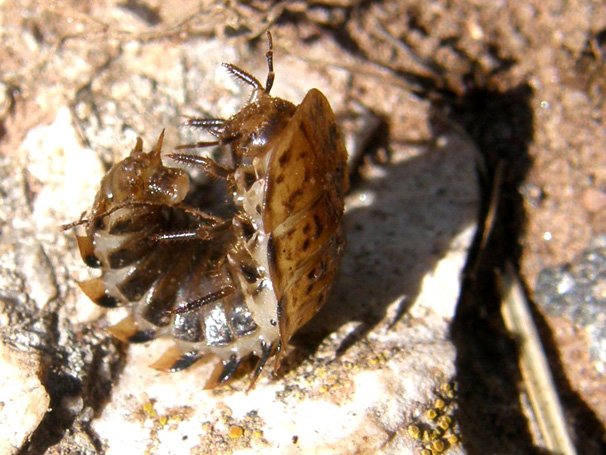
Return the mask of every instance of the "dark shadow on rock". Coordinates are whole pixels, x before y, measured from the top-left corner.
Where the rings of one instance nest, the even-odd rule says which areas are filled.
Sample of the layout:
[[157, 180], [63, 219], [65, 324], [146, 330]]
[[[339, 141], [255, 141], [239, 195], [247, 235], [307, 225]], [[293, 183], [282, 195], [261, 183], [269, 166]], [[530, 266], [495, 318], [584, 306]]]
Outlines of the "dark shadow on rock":
[[[41, 318], [48, 328], [43, 345], [34, 348], [43, 351], [41, 382], [50, 398], [49, 410], [28, 442], [19, 453], [41, 455], [52, 449], [59, 453], [66, 453], [78, 448], [78, 453], [103, 453], [102, 444], [89, 426], [91, 417], [100, 415], [104, 407], [109, 401], [113, 384], [123, 369], [125, 357], [123, 350], [119, 349], [119, 343], [104, 335], [99, 327], [85, 328], [79, 330], [72, 326], [61, 326], [55, 308]], [[74, 446], [75, 442], [66, 437], [76, 424], [86, 433], [95, 452]]]
[[314, 352], [326, 337], [347, 324], [354, 323], [354, 328], [340, 343], [336, 356], [341, 355], [358, 340], [362, 339], [387, 317], [388, 308], [396, 320], [405, 315], [420, 293], [423, 279], [448, 252], [455, 237], [474, 223], [476, 214], [473, 208], [478, 201], [473, 189], [457, 189], [456, 181], [464, 171], [475, 188], [474, 178], [468, 170], [473, 168], [473, 153], [468, 149], [462, 153], [462, 148], [474, 145], [465, 142], [453, 128], [444, 128], [435, 138], [449, 136], [446, 147], [438, 147], [431, 142], [423, 144], [405, 144], [413, 152], [410, 158], [384, 165], [382, 176], [368, 180], [358, 179], [352, 189], [352, 196], [366, 194], [367, 204], [348, 211], [345, 218], [347, 237], [347, 247], [341, 268], [328, 302], [310, 322], [302, 328], [292, 341], [295, 346], [307, 352]]
[[516, 345], [505, 327], [500, 314], [500, 301], [494, 273], [509, 260], [516, 264], [520, 254], [517, 238], [526, 221], [518, 188], [525, 178], [531, 164], [527, 149], [533, 138], [532, 90], [526, 84], [504, 92], [486, 89], [471, 89], [454, 107], [454, 116], [467, 131], [477, 144], [483, 157], [483, 167], [479, 171], [484, 198], [480, 220], [484, 220], [490, 208], [490, 196], [493, 190], [493, 180], [499, 168], [504, 170], [496, 220], [487, 245], [481, 250], [482, 228], [478, 232], [466, 270], [464, 284], [452, 330], [453, 340], [457, 348], [457, 380], [459, 384], [459, 404], [458, 419], [465, 448], [470, 455], [486, 453], [487, 448], [493, 454], [539, 453], [533, 442], [526, 418], [520, 404], [518, 386], [521, 382]]
[[[486, 89], [472, 89], [455, 105], [453, 114], [477, 143], [484, 159], [485, 168], [481, 171], [484, 197], [481, 219], [486, 219], [496, 176], [502, 170], [494, 223], [487, 245], [481, 246], [482, 232], [478, 232], [468, 264], [463, 288], [452, 330], [453, 339], [457, 347], [457, 379], [460, 389], [458, 420], [466, 450], [470, 455], [483, 454], [489, 449], [494, 454], [518, 454], [547, 453], [534, 445], [527, 420], [520, 403], [518, 384], [522, 383], [516, 342], [504, 325], [501, 314], [501, 304], [494, 271], [504, 270], [506, 262], [518, 264], [522, 250], [518, 241], [525, 227], [526, 215], [519, 190], [532, 164], [527, 148], [533, 138], [532, 88], [525, 84], [503, 92]], [[574, 431], [573, 437], [578, 453], [605, 453], [605, 431], [597, 417], [566, 380], [553, 338], [542, 318], [533, 306], [534, 314], [565, 411]]]

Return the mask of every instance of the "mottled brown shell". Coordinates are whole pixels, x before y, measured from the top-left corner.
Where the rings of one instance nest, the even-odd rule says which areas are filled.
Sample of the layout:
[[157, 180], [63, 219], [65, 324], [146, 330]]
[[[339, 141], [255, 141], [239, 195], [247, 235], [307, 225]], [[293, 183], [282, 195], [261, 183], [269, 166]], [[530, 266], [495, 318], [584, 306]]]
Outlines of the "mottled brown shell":
[[333, 113], [324, 95], [312, 88], [297, 108], [293, 116], [277, 139], [268, 164], [263, 214], [264, 228], [270, 235], [270, 271], [278, 302], [278, 313], [281, 342], [285, 345], [298, 328], [314, 316], [325, 301], [342, 256], [344, 244], [342, 225], [344, 194], [347, 190], [346, 151], [337, 129]]
[[330, 106], [323, 94], [315, 89], [309, 91], [299, 106], [269, 95], [273, 79], [271, 38], [267, 57], [270, 71], [264, 88], [254, 77], [231, 65], [224, 65], [229, 71], [254, 89], [251, 101], [230, 119], [189, 119], [187, 125], [208, 130], [217, 140], [179, 146], [181, 150], [219, 145], [223, 153], [222, 165], [208, 158], [182, 152], [169, 155], [174, 160], [200, 166], [211, 176], [226, 180], [233, 199], [234, 210], [230, 219], [209, 214], [206, 207], [186, 204], [189, 182], [183, 171], [162, 165], [160, 154], [162, 136], [153, 152], [143, 154], [140, 139], [130, 157], [114, 166], [103, 180], [88, 220], [76, 224], [85, 224], [85, 232], [77, 235], [83, 259], [88, 265], [102, 269], [101, 277], [82, 283], [81, 287], [93, 301], [104, 306], [129, 305], [130, 316], [110, 329], [115, 336], [133, 342], [143, 342], [162, 335], [172, 336], [176, 344], [153, 366], [170, 371], [184, 369], [205, 355], [216, 355], [221, 361], [216, 373], [209, 382], [210, 386], [229, 380], [243, 358], [253, 354], [260, 358], [252, 377], [254, 381], [271, 355], [277, 354], [275, 370], [281, 353], [293, 334], [314, 315], [325, 301], [345, 248], [342, 221], [347, 180], [347, 155]]

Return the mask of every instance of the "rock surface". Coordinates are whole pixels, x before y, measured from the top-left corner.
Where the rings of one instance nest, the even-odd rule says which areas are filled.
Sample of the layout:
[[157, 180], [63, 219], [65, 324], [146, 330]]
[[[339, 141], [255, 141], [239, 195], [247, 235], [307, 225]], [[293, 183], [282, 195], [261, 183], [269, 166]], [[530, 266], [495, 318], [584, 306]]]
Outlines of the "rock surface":
[[[147, 367], [156, 359], [165, 340], [141, 346], [120, 347], [101, 330], [119, 316], [111, 311], [105, 315], [76, 288], [76, 281], [92, 274], [79, 259], [73, 234], [60, 232], [59, 225], [77, 219], [82, 211], [89, 208], [105, 168], [131, 151], [138, 134], [149, 148], [163, 127], [167, 129], [166, 148], [200, 138], [195, 132], [176, 130], [181, 114], [228, 116], [247, 100], [247, 89], [236, 85], [217, 64], [223, 60], [237, 63], [263, 80], [266, 70], [263, 45], [244, 59], [243, 46], [217, 40], [193, 39], [185, 43], [146, 43], [128, 40], [108, 40], [95, 58], [71, 67], [63, 76], [71, 81], [88, 81], [70, 103], [57, 102], [47, 113], [48, 121], [25, 134], [16, 151], [7, 152], [3, 170], [14, 184], [8, 193], [27, 203], [13, 206], [12, 223], [5, 225], [4, 248], [14, 256], [6, 288], [25, 303], [21, 311], [32, 310], [28, 325], [42, 324], [43, 343], [51, 347], [50, 368], [57, 372], [44, 383], [54, 398], [55, 426], [71, 430], [52, 445], [45, 441], [54, 429], [43, 427], [30, 446], [41, 452], [63, 453], [78, 445], [84, 453], [124, 454], [124, 447], [139, 447], [146, 453], [315, 453], [332, 450], [342, 454], [369, 451], [377, 453], [413, 453], [432, 443], [463, 454], [458, 438], [453, 385], [455, 352], [447, 331], [456, 307], [467, 251], [474, 234], [479, 198], [475, 172], [477, 153], [472, 143], [453, 127], [435, 125], [429, 106], [398, 86], [380, 88], [385, 105], [395, 103], [407, 112], [411, 133], [390, 147], [388, 161], [377, 163], [362, 157], [361, 177], [348, 197], [346, 221], [349, 245], [330, 301], [295, 339], [277, 379], [266, 374], [248, 394], [246, 376], [236, 378], [229, 386], [210, 391], [202, 389], [213, 365], [204, 364], [179, 374], [164, 374]], [[275, 32], [277, 77], [273, 93], [298, 103], [314, 85], [326, 92], [336, 113], [357, 112], [341, 119], [351, 152], [360, 151], [382, 121], [367, 107], [373, 96], [360, 91], [355, 107], [346, 97], [348, 72], [340, 68], [318, 67], [281, 50], [288, 38]], [[52, 65], [57, 67], [82, 58], [76, 41], [53, 57]], [[327, 49], [340, 54], [330, 43], [316, 43], [307, 47], [306, 58], [320, 58]], [[444, 431], [423, 413], [434, 408], [440, 416]], [[433, 442], [422, 441], [423, 433], [434, 430]], [[32, 349], [37, 340], [27, 336], [22, 343]], [[56, 93], [39, 91], [49, 104]], [[36, 310], [47, 316], [36, 323]], [[105, 61], [102, 72], [91, 67]], [[116, 348], [127, 348], [125, 358]], [[9, 330], [10, 337], [22, 332]], [[406, 145], [407, 137], [417, 145]]]
[[0, 390], [0, 442], [0, 454], [5, 455], [18, 454], [20, 449], [38, 426], [49, 409], [50, 398], [38, 378], [40, 366], [38, 359], [18, 351], [9, 345], [0, 343]]
[[[360, 2], [356, 0], [216, 2], [207, 0], [53, 2], [47, 6], [32, 0], [6, 0], [0, 7], [0, 274], [0, 333], [2, 342], [36, 361], [13, 364], [26, 376], [36, 374], [50, 401], [42, 423], [20, 429], [22, 448], [0, 444], [1, 449], [33, 454], [149, 452], [154, 453], [255, 453], [312, 453], [333, 445], [345, 453], [368, 450], [383, 453], [451, 452], [525, 454], [540, 446], [531, 418], [524, 414], [514, 336], [503, 329], [495, 291], [489, 288], [500, 253], [517, 265], [531, 295], [541, 270], [559, 271], [559, 264], [581, 261], [579, 253], [595, 235], [604, 233], [605, 143], [604, 67], [606, 16], [601, 0], [480, 2], [411, 1]], [[103, 172], [131, 150], [138, 135], [148, 147], [166, 127], [166, 148], [201, 138], [199, 132], [177, 128], [186, 115], [228, 116], [246, 101], [249, 93], [219, 67], [221, 61], [234, 62], [263, 80], [266, 72], [264, 31], [269, 27], [274, 33], [276, 78], [273, 94], [298, 103], [310, 87], [317, 87], [330, 99], [351, 152], [366, 150], [364, 157], [352, 152], [352, 164], [359, 171], [347, 202], [348, 251], [329, 303], [295, 338], [278, 379], [265, 375], [248, 395], [244, 375], [215, 392], [200, 389], [212, 365], [175, 375], [163, 375], [147, 367], [162, 352], [159, 345], [125, 347], [102, 330], [120, 315], [102, 312], [81, 293], [75, 283], [91, 275], [78, 256], [74, 238], [57, 227], [77, 219], [91, 203]], [[545, 342], [579, 454], [604, 452], [603, 349], [591, 352], [578, 336], [599, 342], [600, 334], [546, 311]], [[480, 155], [486, 165], [478, 167], [486, 197], [501, 164], [505, 163], [495, 226], [485, 256], [489, 264], [475, 296], [463, 293], [454, 317], [461, 282], [460, 275], [475, 227], [479, 191], [474, 173]], [[565, 303], [572, 314], [581, 304], [581, 293]], [[425, 442], [440, 425], [451, 433]], [[457, 401], [451, 381], [455, 376], [460, 386]], [[31, 423], [39, 421], [38, 411], [28, 414]]]
[[[347, 219], [349, 246], [331, 300], [303, 331], [298, 341], [320, 344], [316, 351], [294, 349], [281, 378], [272, 378], [266, 373], [247, 394], [248, 378], [245, 374], [227, 387], [212, 391], [202, 390], [213, 365], [202, 365], [178, 374], [158, 373], [148, 367], [163, 350], [163, 339], [148, 346], [130, 346], [128, 362], [112, 392], [112, 399], [92, 425], [109, 454], [119, 454], [128, 443], [145, 448], [146, 453], [293, 453], [414, 453], [425, 444], [410, 436], [408, 428], [423, 418], [453, 379], [455, 352], [447, 333], [459, 294], [461, 272], [473, 234], [478, 198], [472, 166], [474, 149], [455, 134], [443, 136], [443, 148], [411, 148], [395, 150], [391, 165], [374, 167], [368, 180], [349, 196]], [[463, 453], [455, 441], [458, 433], [455, 423], [439, 440], [454, 453]], [[439, 411], [454, 420], [454, 399], [443, 398], [449, 404]], [[233, 437], [234, 427], [244, 430], [240, 436]]]

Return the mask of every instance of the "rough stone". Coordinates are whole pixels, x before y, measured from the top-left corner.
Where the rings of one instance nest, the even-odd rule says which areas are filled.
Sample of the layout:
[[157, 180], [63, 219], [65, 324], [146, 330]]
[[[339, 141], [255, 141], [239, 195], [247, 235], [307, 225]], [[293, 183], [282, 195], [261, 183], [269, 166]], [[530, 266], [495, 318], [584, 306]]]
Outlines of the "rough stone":
[[[1, 206], [2, 298], [4, 302], [2, 336], [26, 346], [36, 345], [50, 354], [43, 361], [49, 372], [47, 389], [56, 408], [45, 430], [56, 438], [49, 442], [43, 432], [33, 434], [32, 447], [41, 452], [123, 453], [126, 447], [153, 454], [200, 453], [357, 453], [414, 454], [434, 443], [455, 454], [463, 453], [456, 421], [455, 350], [448, 336], [461, 285], [460, 276], [475, 229], [479, 199], [475, 170], [477, 151], [472, 142], [453, 125], [437, 125], [429, 104], [396, 83], [376, 83], [381, 74], [364, 71], [352, 78], [352, 69], [361, 63], [335, 43], [308, 29], [310, 39], [302, 42], [296, 30], [286, 27], [275, 33], [276, 84], [273, 93], [298, 103], [312, 86], [325, 92], [338, 116], [351, 111], [351, 105], [363, 106], [365, 120], [346, 132], [346, 142], [362, 149], [388, 118], [392, 135], [380, 142], [382, 154], [365, 159], [347, 202], [346, 222], [349, 245], [331, 297], [320, 313], [295, 337], [277, 379], [266, 372], [250, 393], [245, 371], [226, 387], [209, 391], [202, 388], [213, 366], [205, 363], [178, 374], [163, 374], [149, 368], [168, 340], [124, 348], [103, 335], [102, 328], [117, 316], [110, 312], [105, 316], [80, 293], [75, 282], [91, 273], [79, 259], [73, 234], [60, 232], [59, 225], [74, 220], [90, 206], [104, 170], [131, 151], [136, 136], [142, 136], [147, 147], [167, 128], [166, 148], [200, 138], [199, 132], [176, 130], [182, 114], [228, 116], [247, 100], [248, 88], [237, 85], [217, 66], [220, 61], [235, 62], [264, 81], [266, 69], [265, 44], [250, 48], [226, 37], [227, 31], [260, 35], [270, 16], [257, 17], [243, 25], [243, 13], [228, 10], [234, 21], [204, 29], [207, 19], [189, 24], [190, 38], [183, 43], [170, 26], [149, 35], [138, 16], [119, 13], [115, 17], [125, 23], [103, 27], [104, 10], [95, 2], [88, 14], [99, 22], [74, 14], [65, 42], [59, 25], [69, 19], [56, 10], [45, 11], [47, 21], [31, 25], [31, 65], [50, 68], [48, 77], [33, 80], [31, 68], [11, 67], [13, 79], [20, 80], [27, 97], [17, 103], [2, 150], [2, 190], [8, 204]], [[289, 45], [297, 40], [296, 51], [288, 55]], [[214, 29], [222, 39], [207, 38]], [[15, 3], [13, 17], [23, 17]], [[326, 54], [340, 65], [326, 64]]]
[[36, 429], [49, 409], [50, 398], [38, 378], [40, 366], [35, 354], [27, 354], [19, 351], [7, 344], [0, 343], [0, 400], [0, 454], [5, 455], [17, 454], [23, 445]]

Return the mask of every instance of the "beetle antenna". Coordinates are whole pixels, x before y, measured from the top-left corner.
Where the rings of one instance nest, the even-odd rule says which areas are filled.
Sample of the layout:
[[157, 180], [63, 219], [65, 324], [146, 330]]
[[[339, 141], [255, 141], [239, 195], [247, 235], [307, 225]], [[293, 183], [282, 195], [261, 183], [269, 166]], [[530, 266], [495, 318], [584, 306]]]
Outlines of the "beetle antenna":
[[268, 67], [268, 73], [265, 86], [265, 93], [269, 94], [273, 85], [274, 80], [275, 76], [273, 64], [273, 42], [271, 32], [267, 30], [268, 46], [268, 51], [266, 52], [266, 56]]
[[232, 75], [241, 81], [251, 86], [256, 90], [263, 90], [263, 88], [259, 81], [253, 76], [248, 73], [229, 63], [222, 63], [221, 65]]

